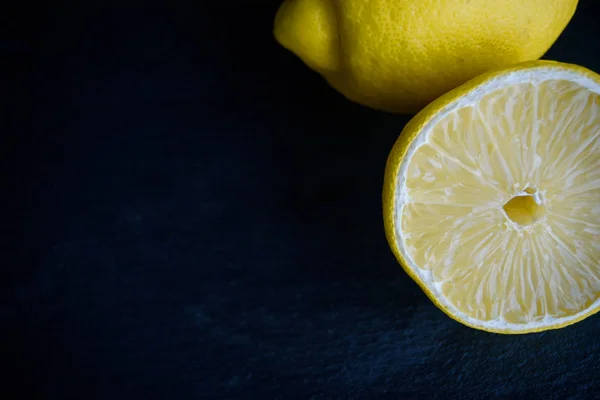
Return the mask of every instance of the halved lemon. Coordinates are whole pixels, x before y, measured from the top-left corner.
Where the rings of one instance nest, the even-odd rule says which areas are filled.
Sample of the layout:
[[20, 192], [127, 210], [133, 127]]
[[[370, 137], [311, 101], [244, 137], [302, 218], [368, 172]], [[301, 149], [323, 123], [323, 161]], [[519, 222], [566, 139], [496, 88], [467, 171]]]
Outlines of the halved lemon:
[[484, 74], [437, 99], [409, 122], [390, 153], [386, 169], [383, 197], [385, 228], [389, 244], [404, 269], [421, 287], [435, 304], [451, 317], [470, 327], [498, 333], [528, 333], [563, 327], [583, 319], [600, 310], [600, 76], [580, 66], [548, 61], [534, 61]]

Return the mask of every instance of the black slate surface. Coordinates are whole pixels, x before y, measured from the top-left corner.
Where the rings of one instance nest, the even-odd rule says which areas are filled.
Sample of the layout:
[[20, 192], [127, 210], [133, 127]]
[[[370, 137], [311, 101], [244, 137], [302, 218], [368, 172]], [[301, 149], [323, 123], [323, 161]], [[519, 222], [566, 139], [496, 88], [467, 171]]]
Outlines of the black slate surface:
[[[383, 169], [388, 152], [408, 118], [374, 111], [348, 102], [271, 38], [272, 19], [280, 1], [249, 1], [127, 4], [108, 1], [75, 5], [58, 1], [44, 8], [21, 2], [18, 10], [3, 6], [1, 48], [2, 165], [5, 178], [0, 300], [1, 399], [272, 399], [465, 398], [582, 399], [599, 398], [600, 317], [594, 316], [566, 329], [525, 336], [496, 335], [469, 329], [443, 315], [401, 270], [389, 250], [383, 234], [380, 199]], [[583, 0], [572, 22], [545, 58], [576, 63], [600, 72], [599, 12], [594, 0]]]

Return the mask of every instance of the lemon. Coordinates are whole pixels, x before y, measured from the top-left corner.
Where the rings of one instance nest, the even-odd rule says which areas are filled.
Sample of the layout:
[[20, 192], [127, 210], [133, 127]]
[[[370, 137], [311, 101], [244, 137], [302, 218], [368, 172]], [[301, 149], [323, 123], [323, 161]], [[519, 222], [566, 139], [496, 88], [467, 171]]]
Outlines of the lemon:
[[285, 0], [276, 14], [274, 26], [274, 35], [278, 42], [301, 58], [308, 66], [322, 74], [331, 85], [351, 100], [378, 109], [400, 113], [415, 112], [447, 91], [488, 70], [540, 58], [556, 40], [573, 16], [578, 0], [322, 0]]
[[436, 305], [451, 317], [470, 327], [498, 333], [526, 333], [558, 328], [577, 322], [598, 311], [600, 305], [600, 76], [580, 66], [549, 61], [532, 61], [482, 74], [431, 103], [408, 123], [390, 153], [386, 168], [383, 196], [385, 231], [391, 248], [404, 269], [421, 287]]

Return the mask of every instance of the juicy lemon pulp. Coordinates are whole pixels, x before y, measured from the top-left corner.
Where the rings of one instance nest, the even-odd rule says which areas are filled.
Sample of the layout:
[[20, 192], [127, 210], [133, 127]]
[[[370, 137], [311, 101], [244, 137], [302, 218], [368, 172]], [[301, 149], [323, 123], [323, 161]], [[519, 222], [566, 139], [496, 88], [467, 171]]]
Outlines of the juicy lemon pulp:
[[394, 237], [400, 253], [412, 271], [444, 310], [468, 325], [492, 331], [528, 331], [545, 329], [567, 324], [600, 303], [600, 88], [598, 83], [570, 71], [555, 70], [543, 71], [535, 68], [503, 75], [484, 84], [450, 104], [428, 121], [412, 142], [399, 168], [394, 203]]

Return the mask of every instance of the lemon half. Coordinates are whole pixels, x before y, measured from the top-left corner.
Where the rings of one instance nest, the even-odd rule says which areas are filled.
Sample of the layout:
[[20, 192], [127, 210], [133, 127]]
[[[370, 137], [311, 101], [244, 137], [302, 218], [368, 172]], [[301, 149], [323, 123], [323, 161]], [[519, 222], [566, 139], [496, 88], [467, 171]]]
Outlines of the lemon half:
[[580, 66], [549, 61], [534, 61], [483, 74], [439, 98], [414, 117], [406, 126], [389, 155], [386, 169], [383, 196], [385, 230], [390, 247], [405, 270], [421, 287], [435, 304], [452, 318], [472, 328], [501, 333], [526, 333], [558, 328], [575, 323], [598, 311], [600, 302], [600, 76]]

